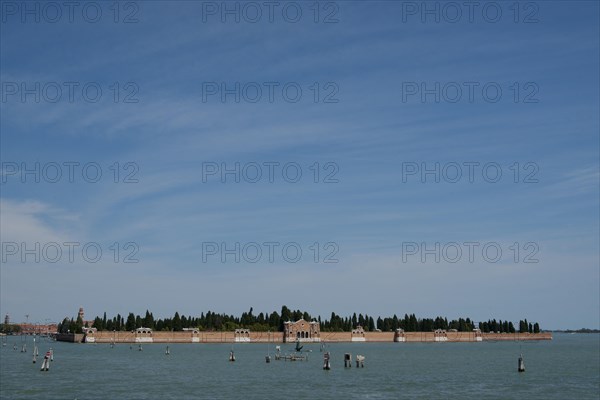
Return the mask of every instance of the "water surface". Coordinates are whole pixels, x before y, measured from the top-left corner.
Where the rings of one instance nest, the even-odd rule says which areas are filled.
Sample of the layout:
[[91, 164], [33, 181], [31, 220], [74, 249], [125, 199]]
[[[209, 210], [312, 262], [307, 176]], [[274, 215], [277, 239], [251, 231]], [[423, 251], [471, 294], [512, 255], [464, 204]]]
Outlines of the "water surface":
[[[21, 337], [8, 337], [7, 346], [0, 348], [0, 399], [178, 399], [197, 398], [290, 399], [343, 398], [347, 399], [448, 398], [525, 399], [598, 399], [600, 391], [600, 334], [555, 334], [553, 341], [527, 342], [438, 343], [341, 343], [327, 345], [332, 355], [332, 370], [324, 372], [319, 345], [306, 345], [304, 349], [312, 349], [307, 362], [265, 361], [267, 344], [234, 344], [236, 363], [227, 362], [231, 344], [170, 344], [171, 355], [165, 355], [166, 344], [145, 344], [141, 352], [136, 345], [118, 344], [112, 349], [108, 344], [77, 344], [40, 341], [39, 346], [41, 356], [50, 347], [54, 348], [55, 358], [49, 372], [40, 372], [41, 357], [36, 364], [32, 363], [32, 338], [27, 338], [28, 353], [20, 353]], [[365, 368], [343, 368], [344, 352], [366, 355]], [[517, 373], [517, 361], [520, 351], [525, 357], [526, 373]], [[292, 351], [293, 345], [285, 344], [281, 350]], [[13, 351], [13, 344], [17, 344], [18, 350]]]

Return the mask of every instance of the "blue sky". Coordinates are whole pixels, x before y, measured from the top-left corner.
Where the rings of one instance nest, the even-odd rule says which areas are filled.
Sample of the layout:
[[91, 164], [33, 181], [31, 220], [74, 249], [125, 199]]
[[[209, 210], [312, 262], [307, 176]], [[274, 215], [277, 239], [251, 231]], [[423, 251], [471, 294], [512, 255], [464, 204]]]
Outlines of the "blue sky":
[[[322, 2], [317, 24], [309, 2], [296, 2], [303, 15], [297, 23], [289, 23], [278, 8], [271, 23], [265, 15], [256, 23], [203, 13], [218, 2], [154, 2], [121, 3], [118, 24], [109, 3], [96, 3], [103, 15], [93, 24], [75, 10], [73, 23], [66, 16], [52, 24], [40, 5], [40, 22], [2, 1], [1, 46], [1, 231], [2, 249], [0, 311], [15, 320], [58, 320], [84, 306], [87, 315], [153, 311], [156, 317], [210, 310], [231, 313], [278, 310], [282, 304], [317, 314], [364, 312], [370, 315], [468, 316], [474, 319], [536, 320], [545, 328], [599, 327], [599, 8], [597, 2], [537, 2], [535, 10], [521, 3], [518, 24], [508, 2], [493, 3], [503, 14], [495, 24], [476, 9], [471, 23], [464, 12], [456, 23], [406, 13], [409, 2]], [[203, 254], [203, 242], [227, 243], [298, 243], [304, 256], [295, 264], [276, 253], [275, 261], [241, 262]], [[255, 183], [202, 175], [207, 163], [245, 166], [272, 162], [299, 165], [303, 177], [296, 183], [286, 182], [278, 168], [272, 183], [264, 178]], [[492, 243], [504, 252], [499, 262], [488, 262], [477, 249], [473, 262], [464, 255], [455, 263], [412, 255], [403, 260], [403, 242], [429, 246], [469, 242]], [[74, 263], [64, 255], [55, 263], [20, 258], [23, 243], [30, 247], [56, 242], [96, 243], [104, 250], [101, 261], [89, 263], [76, 250]], [[212, 81], [226, 86], [277, 83], [272, 103], [264, 92], [257, 103], [202, 92]], [[464, 174], [457, 182], [403, 174], [408, 165], [432, 168], [438, 163], [441, 168], [459, 164]], [[66, 177], [68, 162], [99, 165], [103, 175], [95, 184], [85, 181], [78, 166], [72, 183]], [[63, 177], [56, 183], [22, 174], [21, 168], [35, 169], [36, 161], [49, 175], [54, 162], [62, 166]], [[291, 82], [303, 90], [298, 103], [286, 101], [280, 89]], [[503, 174], [496, 184], [485, 181], [481, 167], [486, 164], [499, 167]], [[90, 83], [103, 90], [97, 103], [86, 100], [81, 88]], [[448, 89], [436, 96], [406, 93], [408, 87], [435, 89], [436, 83]], [[337, 245], [336, 263], [323, 263], [326, 243]], [[136, 244], [138, 263], [123, 263], [129, 241]], [[21, 97], [22, 84], [35, 89], [40, 84], [40, 102], [31, 94]], [[465, 175], [468, 162], [479, 162], [472, 183]], [[69, 102], [65, 82], [75, 82], [74, 100]], [[52, 103], [54, 84], [64, 89], [60, 100]], [[122, 249], [115, 263], [110, 245], [116, 241]], [[7, 242], [20, 244], [16, 255], [9, 254]], [[320, 167], [319, 183], [313, 183], [314, 163]], [[311, 245], [316, 242], [321, 249], [316, 263]], [[455, 85], [466, 90], [453, 103]], [[466, 85], [474, 85], [474, 98], [469, 102]], [[537, 264], [522, 260], [533, 250]], [[496, 102], [489, 101], [498, 87], [503, 91]], [[118, 163], [119, 183], [114, 182], [113, 164]], [[337, 183], [322, 182], [332, 170]], [[516, 242], [520, 250], [517, 263], [511, 246]], [[122, 182], [130, 171], [138, 183]], [[119, 82], [119, 102], [114, 102], [115, 82]], [[315, 83], [319, 83], [319, 102], [314, 101]], [[132, 12], [137, 23], [122, 22]], [[322, 22], [330, 12], [337, 23]], [[137, 103], [122, 102], [128, 93]], [[538, 22], [522, 23], [526, 15]], [[514, 183], [515, 162], [520, 174]]]

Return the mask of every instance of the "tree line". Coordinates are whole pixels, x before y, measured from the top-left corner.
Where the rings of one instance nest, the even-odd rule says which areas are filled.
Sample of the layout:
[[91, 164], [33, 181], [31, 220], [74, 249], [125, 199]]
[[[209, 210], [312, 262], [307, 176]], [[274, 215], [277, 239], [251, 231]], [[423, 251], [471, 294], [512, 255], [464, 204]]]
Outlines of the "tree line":
[[7, 324], [1, 323], [0, 326], [0, 333], [9, 334], [15, 334], [20, 333], [22, 329], [19, 325], [15, 324]]
[[[254, 331], [283, 331], [285, 321], [296, 321], [300, 319], [319, 322], [322, 332], [333, 332], [350, 331], [360, 325], [366, 331], [394, 331], [399, 328], [407, 332], [422, 331], [432, 331], [437, 329], [454, 330], [462, 332], [472, 331], [475, 327], [475, 323], [469, 318], [460, 318], [449, 321], [444, 317], [439, 316], [435, 318], [418, 318], [413, 314], [406, 314], [402, 317], [395, 316], [382, 318], [359, 313], [344, 317], [332, 312], [328, 319], [322, 319], [320, 315], [314, 318], [308, 313], [298, 310], [292, 310], [283, 305], [280, 312], [262, 313], [255, 314], [253, 308], [237, 316], [209, 311], [198, 316], [189, 316], [181, 315], [176, 311], [173, 317], [161, 318], [155, 318], [152, 312], [146, 310], [145, 316], [129, 313], [126, 317], [118, 314], [110, 319], [105, 312], [102, 317], [96, 316], [91, 325], [100, 331], [131, 331], [143, 327], [158, 331], [181, 331], [185, 328], [193, 328], [205, 331], [230, 331], [240, 328], [245, 328]], [[490, 320], [477, 325], [484, 332], [514, 332], [513, 322]], [[58, 326], [58, 331], [62, 333], [72, 332], [80, 333], [88, 324], [80, 319], [65, 318]], [[539, 332], [539, 324], [529, 324], [525, 320], [520, 322], [520, 331]]]

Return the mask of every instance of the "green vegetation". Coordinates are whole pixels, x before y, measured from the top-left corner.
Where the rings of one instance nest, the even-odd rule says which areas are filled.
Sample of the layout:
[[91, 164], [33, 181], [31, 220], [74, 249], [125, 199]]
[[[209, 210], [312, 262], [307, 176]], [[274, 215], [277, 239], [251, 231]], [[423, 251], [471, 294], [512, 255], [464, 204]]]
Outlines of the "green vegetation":
[[378, 318], [377, 325], [383, 331], [395, 330], [399, 328], [407, 332], [418, 331], [430, 331], [438, 329], [443, 329], [445, 330], [454, 329], [458, 331], [472, 331], [474, 327], [473, 323], [470, 318], [448, 321], [447, 318], [442, 317], [419, 319], [416, 318], [415, 314], [405, 314], [404, 318], [400, 319], [395, 315], [391, 318], [386, 318], [384, 319]]
[[[486, 322], [480, 322], [478, 327], [482, 332], [487, 333], [491, 332], [508, 333], [515, 333], [516, 330], [511, 321], [498, 321], [494, 320], [489, 320]], [[537, 322], [533, 324], [529, 322], [525, 319], [519, 321], [519, 333], [540, 333], [540, 327]]]
[[82, 333], [83, 326], [83, 322], [79, 316], [76, 320], [65, 318], [62, 322], [58, 324], [57, 329], [58, 333]]
[[13, 324], [0, 324], [0, 333], [9, 334], [17, 334], [21, 332], [21, 328], [19, 325]]
[[[106, 330], [129, 331], [143, 327], [150, 328], [156, 331], [180, 331], [186, 328], [194, 328], [209, 331], [229, 331], [239, 328], [245, 328], [255, 331], [283, 331], [284, 321], [295, 321], [301, 319], [309, 321], [315, 320], [319, 322], [323, 332], [330, 332], [349, 331], [359, 325], [363, 327], [365, 331], [374, 331], [378, 328], [382, 331], [393, 331], [400, 328], [407, 332], [418, 331], [431, 331], [436, 329], [455, 330], [464, 332], [471, 331], [475, 328], [474, 322], [469, 318], [461, 318], [449, 321], [443, 317], [418, 319], [414, 314], [405, 314], [403, 318], [396, 316], [376, 319], [372, 316], [355, 313], [351, 316], [343, 317], [332, 312], [329, 319], [321, 319], [321, 316], [313, 317], [308, 313], [282, 306], [281, 312], [263, 313], [255, 314], [253, 308], [238, 317], [209, 311], [196, 317], [180, 315], [177, 311], [172, 318], [155, 319], [152, 313], [147, 310], [144, 317], [130, 313], [125, 318], [119, 314], [112, 318], [107, 318], [106, 312], [102, 317], [95, 317], [93, 326], [100, 331]], [[479, 328], [484, 332], [516, 332], [512, 322], [491, 320], [479, 324]], [[78, 321], [66, 320], [59, 327], [59, 332], [64, 327], [72, 332], [81, 331]], [[539, 328], [539, 324], [531, 325], [525, 321], [520, 321], [520, 331], [525, 323], [527, 332], [531, 326], [531, 332]]]
[[[487, 333], [491, 332], [510, 333], [515, 333], [516, 331], [514, 326], [512, 322], [508, 321], [498, 321], [494, 320], [489, 320], [486, 322], [480, 322], [478, 327], [482, 332]], [[520, 320], [520, 325], [522, 322]]]

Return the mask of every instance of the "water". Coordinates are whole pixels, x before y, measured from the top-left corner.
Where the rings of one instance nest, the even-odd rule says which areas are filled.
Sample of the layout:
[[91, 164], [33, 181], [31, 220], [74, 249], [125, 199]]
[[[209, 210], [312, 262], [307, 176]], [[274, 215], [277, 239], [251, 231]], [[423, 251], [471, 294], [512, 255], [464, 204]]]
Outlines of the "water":
[[[433, 343], [343, 343], [327, 345], [332, 354], [332, 371], [322, 370], [322, 355], [317, 344], [304, 346], [312, 351], [307, 362], [273, 361], [265, 364], [266, 344], [234, 344], [236, 363], [227, 362], [231, 344], [170, 344], [170, 356], [165, 355], [166, 344], [145, 344], [141, 353], [135, 345], [117, 344], [112, 350], [108, 344], [76, 344], [38, 341], [41, 356], [36, 364], [32, 363], [32, 340], [28, 337], [28, 353], [20, 353], [21, 337], [8, 337], [7, 346], [0, 349], [0, 399], [159, 399], [224, 398], [263, 399], [267, 398], [312, 399], [342, 398], [346, 399], [449, 398], [522, 399], [598, 399], [600, 391], [600, 334], [555, 334], [553, 341], [533, 342]], [[365, 369], [343, 369], [344, 352], [366, 355]], [[54, 347], [55, 357], [49, 372], [40, 372], [41, 361], [46, 350]], [[525, 356], [526, 373], [517, 373], [517, 362], [520, 351]], [[283, 344], [281, 350], [292, 350], [294, 344]]]

